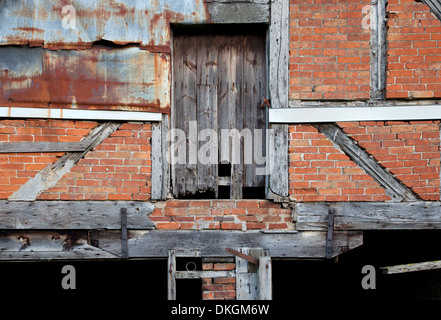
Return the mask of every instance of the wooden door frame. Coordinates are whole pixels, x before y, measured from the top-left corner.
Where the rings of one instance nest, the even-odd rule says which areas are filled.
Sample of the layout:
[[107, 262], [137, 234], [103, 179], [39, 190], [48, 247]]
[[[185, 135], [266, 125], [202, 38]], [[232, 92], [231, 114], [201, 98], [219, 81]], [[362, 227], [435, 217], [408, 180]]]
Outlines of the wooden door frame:
[[[256, 0], [245, 3], [240, 1], [234, 2], [219, 3], [215, 2], [207, 3], [211, 23], [242, 24], [264, 23], [268, 25], [266, 41], [267, 81], [267, 94], [272, 108], [289, 108], [289, 0]], [[171, 166], [165, 158], [169, 151], [169, 145], [165, 140], [173, 122], [174, 98], [174, 89], [171, 85], [171, 115], [163, 114], [163, 121], [156, 126], [156, 133], [161, 139], [152, 140], [152, 153], [156, 150], [161, 150], [161, 156], [152, 157], [152, 167], [158, 168], [161, 172], [152, 172], [152, 200], [166, 200], [172, 188], [172, 174]], [[273, 147], [278, 149], [277, 158], [270, 160], [267, 153], [267, 161], [273, 161], [274, 168], [272, 177], [267, 175], [265, 180], [266, 192], [266, 197], [275, 201], [288, 201], [288, 128], [287, 124], [272, 124], [271, 128], [276, 132], [278, 137]], [[227, 13], [237, 5], [246, 5], [247, 15], [232, 15]], [[171, 28], [171, 57], [173, 57], [173, 44], [174, 32]], [[173, 58], [171, 58], [170, 79], [173, 84]], [[166, 181], [153, 183], [153, 175]], [[269, 128], [268, 115], [267, 116], [267, 128]]]

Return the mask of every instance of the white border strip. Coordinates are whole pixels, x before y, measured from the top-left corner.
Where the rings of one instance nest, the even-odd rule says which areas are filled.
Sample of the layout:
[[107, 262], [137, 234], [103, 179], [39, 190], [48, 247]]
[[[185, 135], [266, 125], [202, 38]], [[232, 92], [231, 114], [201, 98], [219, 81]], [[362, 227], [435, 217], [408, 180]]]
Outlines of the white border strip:
[[142, 122], [146, 121], [159, 122], [163, 119], [161, 113], [127, 111], [90, 110], [70, 109], [29, 108], [10, 107], [0, 107], [0, 117], [11, 118], [31, 118], [54, 119], [88, 120], [92, 120], [97, 121], [97, 120], [114, 121], [137, 121]]
[[275, 109], [269, 109], [269, 123], [307, 123], [330, 122], [365, 121], [390, 121], [399, 120], [403, 121], [420, 120], [430, 120], [441, 119], [441, 105], [420, 105], [416, 106], [403, 106], [359, 107], [306, 107]]

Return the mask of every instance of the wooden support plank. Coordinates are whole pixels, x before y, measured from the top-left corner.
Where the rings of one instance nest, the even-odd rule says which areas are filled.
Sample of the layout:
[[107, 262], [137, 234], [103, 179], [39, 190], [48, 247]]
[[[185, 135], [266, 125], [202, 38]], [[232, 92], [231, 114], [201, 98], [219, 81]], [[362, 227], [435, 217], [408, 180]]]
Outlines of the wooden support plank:
[[[200, 250], [203, 257], [226, 257], [230, 255], [224, 250], [228, 247], [243, 248], [267, 248], [273, 258], [325, 258], [326, 238], [326, 232], [273, 233], [266, 233], [251, 231], [244, 232], [240, 231], [161, 231], [157, 230], [147, 231], [138, 231], [134, 230], [129, 232], [128, 246], [129, 250], [129, 258], [168, 258], [169, 250], [178, 249], [193, 249]], [[337, 256], [362, 244], [362, 234], [359, 232], [335, 231], [333, 236], [332, 251], [332, 257]], [[120, 256], [121, 250], [120, 231], [93, 231], [90, 238], [98, 243], [97, 247]]]
[[152, 136], [151, 140], [152, 148], [152, 189], [151, 200], [166, 200], [170, 190], [170, 167], [168, 151], [169, 147], [169, 141], [167, 140], [169, 129], [169, 119], [168, 115], [164, 114], [160, 123], [152, 123]]
[[170, 192], [170, 183], [171, 179], [170, 172], [171, 167], [169, 161], [168, 162], [169, 156], [169, 142], [166, 138], [169, 136], [170, 126], [170, 116], [167, 114], [162, 114], [162, 124], [161, 128], [162, 132], [162, 190], [161, 199], [165, 201], [168, 197]]
[[176, 271], [175, 274], [175, 279], [193, 279], [210, 278], [231, 277], [235, 277], [236, 273], [235, 271]]
[[387, 54], [387, 37], [386, 12], [387, 0], [371, 0], [370, 11], [370, 25], [371, 29], [370, 50], [370, 59], [371, 89], [370, 98], [373, 100], [384, 100], [386, 91], [386, 78], [387, 70], [386, 72]]
[[259, 260], [248, 255], [238, 251], [230, 248], [226, 248], [226, 252], [231, 253], [231, 254], [243, 259], [247, 260], [247, 261], [256, 265], [257, 267], [259, 264]]
[[314, 124], [313, 126], [317, 129], [336, 145], [343, 152], [363, 170], [385, 189], [387, 194], [391, 197], [393, 201], [418, 201], [419, 197], [411, 190], [392, 175], [381, 166], [363, 149], [351, 138], [339, 128], [336, 124], [325, 123], [323, 124]]
[[428, 271], [432, 270], [441, 269], [441, 261], [428, 261], [430, 262], [425, 262], [406, 264], [397, 265], [384, 267], [381, 267], [380, 270], [382, 270], [383, 274], [389, 275], [392, 274], [396, 274], [412, 272], [423, 271]]
[[176, 259], [175, 252], [174, 250], [170, 250], [168, 256], [168, 300], [176, 300]]
[[266, 255], [259, 257], [259, 300], [272, 300], [272, 265], [270, 256]]
[[14, 143], [0, 143], [0, 153], [26, 153], [49, 152], [47, 153], [56, 152], [81, 152], [87, 149], [90, 143], [87, 141], [81, 141], [79, 142], [36, 142]]
[[162, 142], [163, 138], [162, 133], [162, 123], [152, 123], [152, 135], [151, 139], [152, 151], [151, 155], [152, 159], [152, 175], [151, 198], [153, 200], [163, 200], [162, 196], [163, 178], [163, 171], [162, 169], [163, 165], [163, 161], [168, 161], [162, 157]]
[[52, 232], [46, 231], [42, 232], [32, 231], [33, 232], [19, 231], [11, 231], [9, 232], [3, 231], [0, 236], [0, 261], [34, 261], [57, 260], [86, 260], [117, 259], [118, 256], [92, 246], [87, 243], [88, 238], [87, 231], [79, 232]]
[[420, 202], [398, 203], [372, 202], [339, 202], [337, 203], [298, 203], [295, 205], [296, 223], [296, 229], [300, 231], [304, 230], [324, 231], [327, 229], [328, 219], [328, 211], [331, 207], [335, 210], [334, 227], [335, 230], [407, 230], [430, 229], [441, 229], [441, 202]]
[[30, 179], [8, 198], [9, 200], [22, 201], [34, 201], [42, 193], [49, 188], [55, 186], [60, 179], [75, 166], [77, 162], [81, 160], [88, 152], [100, 144], [121, 126], [121, 123], [111, 122], [107, 122], [90, 131], [90, 132], [83, 140], [83, 142], [87, 142], [88, 146], [85, 150], [78, 152], [71, 152], [67, 153], [56, 162], [45, 167], [32, 178]]
[[269, 64], [270, 62], [269, 80], [271, 99], [271, 108], [287, 108], [289, 103], [289, 30], [289, 25], [290, 21], [289, 16], [289, 0], [271, 0], [271, 15], [270, 36], [270, 51]]
[[125, 201], [50, 201], [20, 202], [0, 201], [0, 229], [7, 230], [27, 230], [34, 229], [57, 230], [102, 229], [117, 230], [121, 228], [121, 223], [120, 212], [121, 208], [127, 208], [127, 223], [128, 229], [154, 229], [154, 223], [148, 218], [154, 209], [154, 205], [147, 202]]
[[[271, 22], [269, 30], [269, 40], [270, 44], [269, 57], [269, 83], [271, 108], [289, 108], [289, 22], [289, 0], [271, 0]], [[288, 125], [284, 124], [273, 124], [270, 129], [272, 129], [270, 141], [273, 141], [273, 147], [269, 149], [268, 161], [270, 162], [270, 171], [269, 190], [267, 190], [267, 198], [277, 201], [282, 200], [288, 196], [289, 185], [288, 178]]]
[[121, 235], [122, 259], [127, 259], [128, 257], [128, 251], [127, 240], [128, 236], [127, 223], [127, 208], [121, 208], [120, 212], [121, 216]]
[[[241, 256], [236, 256], [236, 296], [237, 300], [257, 300], [259, 297], [259, 267], [254, 263], [242, 258]], [[240, 253], [245, 256], [252, 256], [253, 259], [257, 260], [257, 264], [259, 263], [259, 259], [263, 254], [263, 248], [240, 248]]]

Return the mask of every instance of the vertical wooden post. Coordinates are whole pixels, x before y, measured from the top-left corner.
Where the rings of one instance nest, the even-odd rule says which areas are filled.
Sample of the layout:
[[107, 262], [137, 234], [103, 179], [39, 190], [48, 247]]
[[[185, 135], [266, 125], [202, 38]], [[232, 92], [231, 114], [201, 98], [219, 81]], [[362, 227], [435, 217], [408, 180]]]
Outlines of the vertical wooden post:
[[272, 265], [270, 256], [266, 255], [259, 257], [259, 300], [272, 300]]
[[[271, 0], [271, 21], [269, 39], [270, 37], [269, 60], [269, 81], [271, 105], [272, 108], [289, 108], [289, 0]], [[267, 191], [267, 198], [271, 199], [275, 199], [274, 195], [278, 196], [287, 197], [289, 184], [288, 179], [288, 125], [284, 124], [273, 124], [270, 128], [274, 131], [272, 136], [274, 144], [267, 155], [267, 162], [270, 161], [271, 170], [270, 175], [269, 188]]]
[[370, 57], [371, 91], [370, 98], [373, 100], [384, 100], [386, 91], [386, 80], [387, 48], [387, 39], [386, 12], [387, 0], [371, 0], [370, 11], [370, 24], [371, 30], [370, 51], [371, 49]]
[[259, 264], [258, 266], [246, 260], [239, 256], [236, 256], [236, 300], [272, 300], [272, 271], [271, 258], [268, 251], [261, 248], [243, 248], [238, 251], [259, 260]]
[[127, 221], [127, 210], [126, 208], [122, 208], [120, 209], [121, 217], [121, 255], [122, 259], [127, 259], [128, 257], [128, 240]]
[[168, 264], [168, 300], [176, 300], [176, 276], [175, 278], [176, 270], [176, 255], [175, 250], [171, 250], [169, 251]]

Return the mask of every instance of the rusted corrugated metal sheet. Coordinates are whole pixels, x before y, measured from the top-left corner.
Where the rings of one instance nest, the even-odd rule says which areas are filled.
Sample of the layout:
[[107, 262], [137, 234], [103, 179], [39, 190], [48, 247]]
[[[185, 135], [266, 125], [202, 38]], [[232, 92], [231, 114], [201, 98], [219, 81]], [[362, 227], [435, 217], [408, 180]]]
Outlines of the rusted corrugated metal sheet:
[[[24, 1], [10, 0], [1, 0], [0, 5], [0, 20], [2, 24], [0, 31], [0, 105], [5, 106], [15, 105], [37, 107], [54, 105], [58, 108], [108, 108], [166, 112], [170, 110], [171, 71], [170, 46], [170, 23], [200, 23], [210, 21], [203, 0], [74, 0], [70, 1], [56, 0], [47, 1], [31, 0]], [[75, 29], [63, 29], [62, 20], [68, 13], [62, 13], [63, 6], [69, 4], [74, 5], [76, 16]], [[108, 46], [93, 44], [101, 40], [107, 40]]]
[[60, 108], [72, 107], [97, 109], [102, 108], [107, 109], [111, 108], [150, 111], [168, 111], [170, 104], [170, 55], [162, 53], [153, 53], [135, 46], [130, 46], [122, 48], [108, 48], [95, 46], [90, 49], [81, 51], [67, 50], [52, 51], [40, 48], [19, 47], [14, 46], [0, 48], [0, 104], [4, 106], [11, 104], [15, 106], [34, 107], [47, 107], [49, 102], [51, 106]]
[[[1, 0], [0, 5], [0, 20], [2, 24], [0, 31], [0, 45], [27, 44], [42, 46], [46, 48], [74, 48], [90, 46], [93, 42], [104, 39], [118, 44], [137, 43], [144, 47], [170, 47], [169, 23], [203, 23], [209, 20], [204, 0], [73, 0], [69, 1], [61, 0], [50, 0], [46, 1], [38, 0]], [[62, 13], [63, 5], [72, 5], [75, 10], [76, 21], [74, 30], [63, 28], [62, 21], [69, 13]]]

